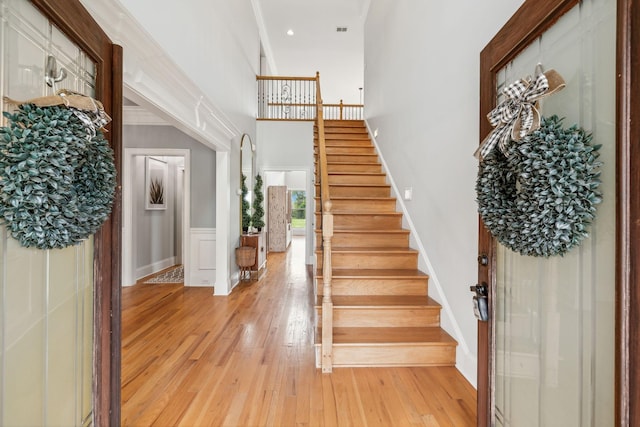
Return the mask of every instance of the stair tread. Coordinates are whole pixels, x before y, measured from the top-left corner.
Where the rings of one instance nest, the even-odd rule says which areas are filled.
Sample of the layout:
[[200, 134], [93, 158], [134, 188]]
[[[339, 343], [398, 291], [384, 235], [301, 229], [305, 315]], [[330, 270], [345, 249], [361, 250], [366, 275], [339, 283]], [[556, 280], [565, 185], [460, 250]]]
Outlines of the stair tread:
[[[374, 345], [393, 345], [416, 344], [454, 346], [458, 344], [449, 334], [439, 327], [333, 327], [333, 344], [346, 346], [367, 344]], [[316, 335], [318, 344], [321, 340], [321, 328], [317, 328]]]
[[336, 165], [348, 165], [361, 166], [365, 165], [374, 166], [378, 166], [382, 165], [378, 162], [361, 162], [357, 163], [353, 162], [327, 162], [328, 167], [329, 166]]
[[[325, 134], [338, 133], [368, 133], [366, 127], [352, 126], [325, 126]], [[314, 126], [314, 133], [318, 132], [317, 126]]]
[[[363, 234], [408, 234], [411, 232], [406, 229], [383, 229], [379, 230], [363, 229], [334, 229], [334, 234], [339, 233], [354, 233]], [[314, 229], [318, 233], [322, 231], [321, 229]]]
[[[338, 183], [330, 183], [329, 186], [332, 187], [332, 186], [339, 187], [390, 187], [390, 184], [378, 183], [344, 183], [346, 184]], [[319, 187], [319, 184], [315, 184], [318, 185]]]
[[[392, 201], [390, 200], [396, 201], [397, 199], [396, 197], [370, 196], [340, 196], [338, 197], [331, 197], [331, 200], [350, 201], [359, 201], [363, 200], [378, 201]], [[315, 195], [314, 199], [320, 201], [321, 197]]]
[[333, 153], [327, 153], [327, 156], [344, 156], [363, 157], [367, 156], [370, 157], [374, 157], [374, 155], [377, 159], [378, 154], [376, 153], [343, 153], [339, 154]]
[[[332, 301], [334, 309], [339, 308], [348, 308], [352, 307], [363, 308], [400, 308], [404, 307], [411, 308], [422, 307], [436, 309], [440, 310], [441, 306], [436, 301], [426, 295], [421, 296], [417, 295], [332, 295]], [[323, 297], [318, 295], [316, 305], [321, 307]]]
[[373, 212], [367, 211], [363, 212], [354, 210], [333, 210], [330, 212], [334, 215], [354, 215], [358, 216], [365, 215], [369, 216], [373, 215], [388, 216], [402, 216], [403, 214], [402, 212], [392, 211], [387, 211]]
[[337, 171], [333, 172], [329, 171], [326, 173], [329, 175], [363, 175], [367, 176], [371, 175], [372, 176], [386, 176], [386, 173], [382, 172], [377, 172], [355, 171]]
[[[338, 136], [334, 136], [328, 135], [325, 139], [325, 145], [326, 149], [335, 148], [363, 148], [374, 149], [374, 146], [369, 138], [363, 137], [359, 137], [355, 135], [351, 137], [347, 137], [343, 135]], [[314, 150], [318, 153], [319, 143], [316, 141], [313, 146]]]
[[[383, 278], [395, 279], [412, 278], [428, 278], [429, 276], [420, 270], [416, 269], [339, 269], [333, 269], [332, 272], [334, 278], [350, 278], [357, 279], [355, 278], [363, 279], [370, 278], [368, 279]], [[315, 276], [319, 278], [323, 277], [320, 269]]]
[[[332, 248], [332, 253], [369, 253], [373, 252], [378, 253], [417, 253], [417, 250], [411, 248], [405, 247], [346, 247], [342, 248]], [[315, 251], [318, 252], [323, 252], [321, 251]]]

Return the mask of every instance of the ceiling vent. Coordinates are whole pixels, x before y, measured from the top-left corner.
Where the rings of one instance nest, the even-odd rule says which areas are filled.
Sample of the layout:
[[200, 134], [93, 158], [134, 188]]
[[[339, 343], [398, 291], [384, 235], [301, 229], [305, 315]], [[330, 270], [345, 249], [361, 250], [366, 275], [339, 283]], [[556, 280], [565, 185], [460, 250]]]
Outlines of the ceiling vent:
[[336, 31], [339, 32], [347, 32], [347, 27], [336, 27]]

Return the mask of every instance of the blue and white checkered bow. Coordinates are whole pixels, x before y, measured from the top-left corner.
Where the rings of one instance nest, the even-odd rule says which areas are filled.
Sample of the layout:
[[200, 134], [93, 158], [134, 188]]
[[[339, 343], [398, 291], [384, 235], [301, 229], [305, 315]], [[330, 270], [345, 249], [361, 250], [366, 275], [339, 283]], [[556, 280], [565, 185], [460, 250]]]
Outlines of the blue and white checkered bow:
[[488, 114], [487, 118], [494, 128], [488, 136], [484, 139], [474, 155], [482, 161], [497, 145], [505, 156], [507, 156], [507, 146], [512, 141], [519, 141], [527, 135], [539, 128], [540, 124], [540, 114], [537, 108], [537, 101], [565, 87], [565, 83], [561, 76], [554, 70], [550, 70], [543, 73], [540, 64], [536, 69], [536, 76], [518, 80], [503, 89], [506, 99]]

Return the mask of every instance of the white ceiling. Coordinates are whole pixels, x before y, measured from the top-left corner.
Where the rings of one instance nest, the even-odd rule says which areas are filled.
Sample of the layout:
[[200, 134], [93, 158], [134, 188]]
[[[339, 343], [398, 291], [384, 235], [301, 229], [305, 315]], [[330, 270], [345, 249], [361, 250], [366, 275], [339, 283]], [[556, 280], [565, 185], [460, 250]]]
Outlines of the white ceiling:
[[[326, 103], [337, 103], [341, 98], [346, 103], [359, 103], [363, 79], [364, 23], [370, 0], [252, 0], [263, 42], [263, 48], [273, 75], [285, 76], [314, 76], [316, 71], [320, 71], [323, 100]], [[347, 32], [337, 32], [336, 27], [347, 27]], [[286, 35], [289, 29], [293, 30], [294, 36]]]

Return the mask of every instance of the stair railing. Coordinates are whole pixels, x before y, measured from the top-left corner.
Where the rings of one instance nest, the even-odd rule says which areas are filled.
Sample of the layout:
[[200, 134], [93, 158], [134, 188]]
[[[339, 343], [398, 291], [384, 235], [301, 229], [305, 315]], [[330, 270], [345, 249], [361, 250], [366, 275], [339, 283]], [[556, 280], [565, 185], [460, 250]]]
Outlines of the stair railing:
[[321, 194], [322, 232], [322, 247], [323, 258], [322, 269], [323, 285], [321, 363], [322, 373], [332, 373], [333, 359], [333, 318], [332, 285], [331, 243], [333, 235], [333, 215], [331, 211], [332, 205], [330, 196], [328, 175], [322, 98], [320, 88], [320, 74], [316, 72], [316, 100], [317, 104], [316, 123], [318, 131], [318, 159]]
[[342, 99], [339, 104], [323, 104], [323, 112], [325, 120], [363, 120], [364, 115], [363, 112], [363, 104], [344, 104]]
[[316, 105], [317, 84], [316, 77], [294, 77], [272, 76], [256, 76], [257, 83], [258, 103], [258, 114], [257, 118], [260, 120], [287, 120], [294, 121], [298, 120], [307, 121], [313, 121], [316, 117]]
[[322, 111], [325, 120], [363, 120], [363, 104], [345, 104], [342, 99], [338, 104], [317, 104], [317, 77], [256, 76], [257, 83], [258, 105], [257, 120], [266, 120], [307, 121], [313, 121], [317, 119], [317, 111]]

